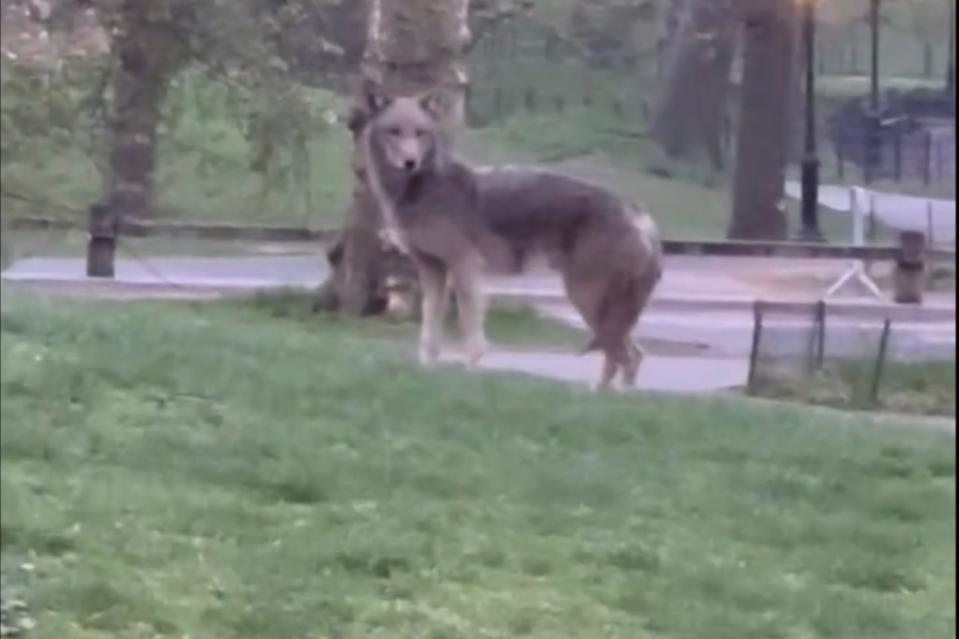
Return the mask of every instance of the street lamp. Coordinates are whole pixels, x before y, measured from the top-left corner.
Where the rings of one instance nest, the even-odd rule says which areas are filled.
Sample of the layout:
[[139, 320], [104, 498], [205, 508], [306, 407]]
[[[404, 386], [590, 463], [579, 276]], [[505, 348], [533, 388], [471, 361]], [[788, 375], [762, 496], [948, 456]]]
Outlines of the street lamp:
[[818, 224], [819, 159], [817, 154], [816, 137], [815, 93], [815, 0], [802, 0], [803, 14], [803, 35], [805, 54], [805, 134], [804, 153], [801, 164], [801, 224], [800, 239], [804, 241], [818, 242], [823, 240]]
[[955, 5], [950, 2], [949, 9], [949, 28], [948, 51], [948, 59], [946, 75], [946, 89], [949, 99], [954, 102], [956, 89], [955, 82], [955, 40], [956, 36], [955, 29]]
[[864, 179], [867, 184], [872, 182], [880, 158], [879, 147], [880, 114], [879, 107], [878, 73], [879, 51], [879, 0], [870, 0], [870, 9], [871, 57], [869, 107], [866, 152], [864, 167]]

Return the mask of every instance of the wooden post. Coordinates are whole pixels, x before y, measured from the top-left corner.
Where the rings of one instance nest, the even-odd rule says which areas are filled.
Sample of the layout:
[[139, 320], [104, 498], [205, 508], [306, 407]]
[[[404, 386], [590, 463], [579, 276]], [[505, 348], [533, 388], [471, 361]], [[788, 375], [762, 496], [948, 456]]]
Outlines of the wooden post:
[[924, 255], [926, 239], [924, 233], [917, 231], [901, 231], [900, 236], [900, 254], [897, 260], [893, 276], [894, 302], [902, 304], [921, 304], [924, 285], [925, 271]]
[[929, 186], [931, 183], [932, 161], [932, 136], [931, 131], [927, 130], [923, 133], [924, 152], [923, 157], [923, 181], [925, 186]]
[[841, 144], [837, 142], [835, 146], [835, 150], [837, 167], [837, 176], [840, 181], [844, 181], [845, 177], [845, 171], [843, 151], [842, 152]]
[[88, 277], [115, 278], [115, 254], [117, 231], [117, 220], [114, 210], [108, 205], [101, 203], [94, 203], [89, 210], [88, 230], [89, 234], [87, 253], [87, 264], [86, 271]]

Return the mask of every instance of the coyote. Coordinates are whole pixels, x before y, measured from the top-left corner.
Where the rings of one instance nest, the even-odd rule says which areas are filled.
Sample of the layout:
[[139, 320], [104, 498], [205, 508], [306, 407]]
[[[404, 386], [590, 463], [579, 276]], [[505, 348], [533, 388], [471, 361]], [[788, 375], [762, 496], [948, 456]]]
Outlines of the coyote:
[[355, 110], [350, 119], [366, 181], [380, 208], [385, 236], [412, 258], [423, 293], [418, 359], [427, 366], [438, 358], [442, 326], [450, 290], [455, 293], [467, 365], [474, 368], [488, 348], [484, 329], [485, 301], [481, 283], [484, 270], [519, 273], [532, 255], [545, 255], [549, 265], [561, 274], [567, 296], [594, 334], [583, 352], [599, 350], [606, 356], [597, 388], [607, 388], [620, 371], [624, 385], [634, 385], [643, 353], [630, 335], [662, 274], [662, 249], [656, 225], [646, 211], [599, 186], [564, 175], [526, 167], [472, 167], [452, 153], [443, 129], [444, 97], [442, 93], [387, 99], [367, 90], [364, 108]]

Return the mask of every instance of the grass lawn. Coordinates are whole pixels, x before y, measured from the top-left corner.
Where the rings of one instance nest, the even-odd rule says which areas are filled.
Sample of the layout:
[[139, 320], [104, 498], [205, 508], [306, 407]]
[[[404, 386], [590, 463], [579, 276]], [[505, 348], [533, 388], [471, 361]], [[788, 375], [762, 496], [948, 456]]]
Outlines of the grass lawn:
[[[584, 331], [557, 321], [540, 317], [531, 307], [520, 302], [505, 302], [493, 301], [486, 318], [486, 326], [488, 337], [493, 344], [514, 348], [529, 349], [583, 347], [589, 339]], [[307, 330], [314, 329], [320, 318], [313, 309], [315, 298], [312, 294], [298, 289], [263, 291], [250, 298], [229, 300], [223, 305], [240, 309], [252, 309], [273, 319], [294, 321]], [[390, 340], [413, 344], [417, 338], [418, 328], [414, 321], [388, 319], [384, 321], [370, 321], [361, 323], [368, 335]], [[454, 311], [448, 317], [446, 336], [452, 348], [458, 348], [459, 331]], [[324, 318], [324, 322], [334, 322], [333, 318]]]
[[2, 565], [6, 580], [28, 604], [37, 624], [30, 638], [173, 637], [347, 637], [793, 638], [946, 639], [955, 633], [955, 439], [919, 429], [878, 427], [836, 412], [835, 419], [733, 397], [597, 396], [567, 386], [508, 375], [472, 375], [451, 366], [429, 373], [412, 366], [408, 327], [302, 316], [282, 298], [208, 305], [45, 300], [8, 291], [2, 295], [0, 395], [2, 399]]
[[956, 416], [956, 373], [955, 362], [927, 362], [910, 364], [887, 361], [882, 373], [878, 399], [875, 405], [868, 396], [874, 373], [874, 361], [829, 363], [809, 380], [785, 379], [762, 380], [757, 389], [759, 395], [775, 398], [795, 400], [839, 408], [866, 409], [880, 409], [901, 413], [952, 416]]

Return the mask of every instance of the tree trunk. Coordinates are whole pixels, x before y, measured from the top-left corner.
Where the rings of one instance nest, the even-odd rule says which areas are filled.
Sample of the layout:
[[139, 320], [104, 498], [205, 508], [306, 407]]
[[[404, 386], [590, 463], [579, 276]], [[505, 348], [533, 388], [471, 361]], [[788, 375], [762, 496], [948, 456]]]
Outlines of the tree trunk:
[[669, 57], [675, 47], [675, 43], [684, 17], [688, 0], [665, 0], [666, 5], [660, 25], [660, 32], [657, 39], [657, 75], [660, 79], [665, 76]]
[[768, 0], [757, 9], [744, 11], [744, 61], [733, 197], [733, 213], [728, 235], [731, 239], [785, 239], [787, 224], [783, 203], [785, 172], [789, 142], [790, 99], [793, 86], [792, 82], [795, 29], [796, 20], [793, 0]]
[[690, 159], [695, 151], [704, 150], [715, 169], [722, 169], [721, 130], [728, 92], [735, 42], [735, 25], [732, 8], [726, 0], [689, 0], [666, 58], [666, 83], [654, 113], [651, 134], [670, 159]]
[[150, 217], [154, 214], [155, 178], [157, 133], [161, 117], [161, 109], [170, 81], [185, 59], [184, 45], [173, 37], [174, 29], [156, 16], [151, 16], [136, 0], [129, 0], [118, 10], [115, 23], [113, 89], [113, 110], [108, 132], [107, 193], [105, 198], [116, 215], [135, 217]]
[[[368, 36], [361, 72], [363, 86], [374, 86], [379, 94], [390, 96], [412, 95], [435, 88], [445, 89], [451, 99], [450, 129], [454, 129], [462, 124], [466, 76], [463, 59], [470, 35], [468, 24], [468, 0], [368, 0]], [[356, 178], [352, 206], [341, 240], [331, 253], [336, 259], [331, 259], [332, 275], [321, 290], [321, 305], [328, 309], [339, 309], [354, 315], [376, 313], [385, 309], [384, 290], [387, 276], [408, 279], [410, 271], [396, 255], [387, 253], [378, 236], [380, 217], [375, 199], [370, 193], [363, 176], [362, 158], [354, 148], [353, 166]], [[361, 90], [355, 100], [364, 100]]]

